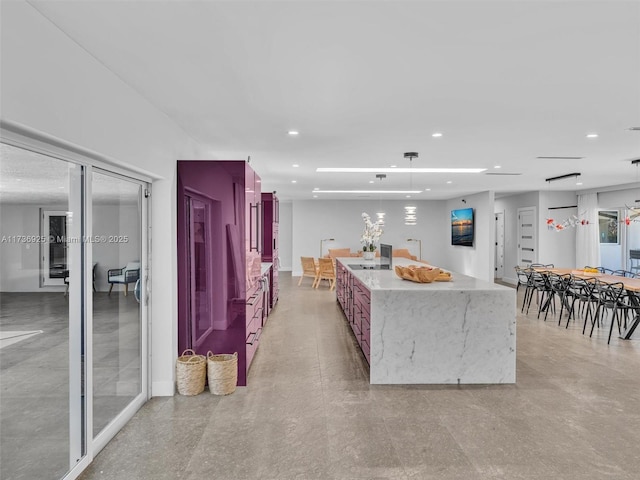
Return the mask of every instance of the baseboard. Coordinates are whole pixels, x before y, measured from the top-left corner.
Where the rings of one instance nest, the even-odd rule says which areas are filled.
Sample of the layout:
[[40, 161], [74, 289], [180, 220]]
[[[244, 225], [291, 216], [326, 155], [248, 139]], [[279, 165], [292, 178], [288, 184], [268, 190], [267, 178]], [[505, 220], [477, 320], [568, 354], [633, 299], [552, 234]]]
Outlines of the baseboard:
[[175, 396], [175, 386], [174, 382], [164, 381], [159, 382], [152, 382], [151, 391], [151, 397]]
[[513, 278], [503, 277], [501, 280], [506, 283], [508, 283], [515, 286], [516, 284], [517, 286], [518, 280], [515, 278]]

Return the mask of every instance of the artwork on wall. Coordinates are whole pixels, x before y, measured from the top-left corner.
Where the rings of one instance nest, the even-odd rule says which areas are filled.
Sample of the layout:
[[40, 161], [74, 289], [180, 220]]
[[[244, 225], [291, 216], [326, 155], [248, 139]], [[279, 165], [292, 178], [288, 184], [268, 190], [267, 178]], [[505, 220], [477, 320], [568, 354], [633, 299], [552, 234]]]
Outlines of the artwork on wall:
[[455, 246], [473, 246], [474, 234], [474, 212], [472, 208], [464, 208], [466, 209], [451, 210], [451, 244]]
[[599, 235], [600, 243], [609, 244], [619, 244], [619, 212], [616, 210], [600, 210], [598, 213]]

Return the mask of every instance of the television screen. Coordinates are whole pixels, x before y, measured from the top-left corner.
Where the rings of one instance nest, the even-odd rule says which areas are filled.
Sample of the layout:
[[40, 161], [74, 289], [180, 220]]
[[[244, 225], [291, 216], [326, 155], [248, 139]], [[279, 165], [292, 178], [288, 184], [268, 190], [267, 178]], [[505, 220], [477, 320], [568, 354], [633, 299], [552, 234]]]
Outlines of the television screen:
[[472, 208], [467, 208], [465, 209], [451, 210], [451, 244], [457, 246], [473, 246], [474, 230], [474, 213]]
[[380, 247], [380, 261], [381, 269], [390, 269], [392, 265], [392, 246], [387, 244], [382, 244], [381, 242]]

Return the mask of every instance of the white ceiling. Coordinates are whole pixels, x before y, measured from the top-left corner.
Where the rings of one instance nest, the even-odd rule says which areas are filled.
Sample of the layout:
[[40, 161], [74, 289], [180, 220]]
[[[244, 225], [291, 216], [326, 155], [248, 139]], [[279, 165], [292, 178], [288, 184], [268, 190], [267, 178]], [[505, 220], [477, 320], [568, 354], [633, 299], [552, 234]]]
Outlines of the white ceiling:
[[[490, 189], [502, 194], [521, 191], [586, 189], [639, 181], [630, 160], [640, 157], [640, 132], [627, 130], [640, 125], [640, 2], [607, 0], [595, 2], [377, 1], [65, 1], [29, 0], [30, 4], [210, 151], [212, 159], [251, 159], [267, 190], [277, 190], [282, 199], [312, 199], [312, 188], [331, 189], [382, 188], [368, 183], [376, 174], [315, 173], [317, 167], [409, 166], [402, 153], [409, 151], [420, 152], [413, 167], [485, 167], [489, 173], [521, 173], [517, 176], [489, 176], [485, 174], [412, 174], [413, 187], [432, 189], [413, 198], [442, 199]], [[409, 174], [388, 174], [384, 189], [409, 188]], [[582, 172], [580, 188], [573, 179], [547, 184], [546, 178], [574, 172]], [[542, 160], [537, 156], [578, 156], [581, 160]], [[291, 128], [301, 132], [296, 138], [286, 134]], [[321, 198], [355, 198], [343, 195], [327, 195]], [[585, 138], [591, 131], [600, 134], [596, 139]], [[442, 138], [432, 138], [433, 132], [443, 132]]]
[[[44, 155], [1, 143], [0, 148], [0, 204], [26, 204], [64, 207], [69, 204], [70, 186], [74, 181], [79, 185], [80, 173], [77, 165]], [[140, 197], [140, 185], [136, 183], [98, 172], [93, 172], [91, 184], [92, 194], [92, 200], [94, 204], [136, 204]]]

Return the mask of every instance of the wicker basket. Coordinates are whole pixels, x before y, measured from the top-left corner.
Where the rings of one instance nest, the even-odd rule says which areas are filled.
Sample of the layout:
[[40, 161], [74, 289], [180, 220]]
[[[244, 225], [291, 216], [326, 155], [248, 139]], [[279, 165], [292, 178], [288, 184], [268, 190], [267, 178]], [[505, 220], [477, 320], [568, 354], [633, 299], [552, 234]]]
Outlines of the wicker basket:
[[216, 395], [227, 395], [233, 393], [236, 389], [238, 369], [237, 352], [233, 354], [214, 354], [210, 350], [207, 355], [207, 361], [208, 381], [210, 393]]
[[203, 392], [205, 387], [206, 369], [206, 358], [202, 355], [197, 355], [192, 349], [187, 349], [178, 358], [176, 364], [176, 375], [178, 392], [182, 395], [190, 396], [199, 394]]

